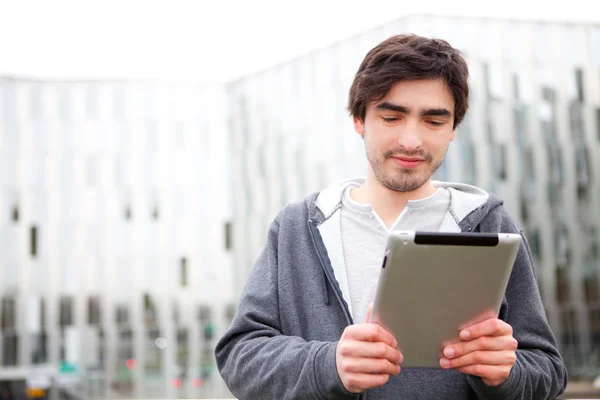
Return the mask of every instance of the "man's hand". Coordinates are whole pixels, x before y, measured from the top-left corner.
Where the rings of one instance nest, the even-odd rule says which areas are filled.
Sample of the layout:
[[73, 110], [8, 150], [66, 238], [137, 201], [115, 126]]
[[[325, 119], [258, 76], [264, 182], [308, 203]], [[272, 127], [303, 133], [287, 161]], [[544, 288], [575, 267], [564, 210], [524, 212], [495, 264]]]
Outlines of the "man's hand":
[[402, 356], [397, 348], [397, 342], [392, 334], [379, 325], [371, 323], [349, 325], [344, 331], [337, 345], [336, 352], [336, 363], [337, 371], [344, 386], [349, 392], [360, 393], [367, 389], [382, 386], [389, 380], [390, 375], [397, 375], [400, 371], [400, 365], [403, 361]]
[[462, 330], [459, 335], [461, 342], [450, 345], [444, 348], [444, 357], [440, 361], [440, 365], [446, 369], [452, 368], [464, 373], [481, 377], [483, 382], [489, 386], [497, 386], [504, 382], [508, 377], [516, 360], [516, 350], [519, 344], [512, 336], [513, 331], [511, 326], [502, 320], [495, 318], [491, 318], [481, 322], [477, 323]]

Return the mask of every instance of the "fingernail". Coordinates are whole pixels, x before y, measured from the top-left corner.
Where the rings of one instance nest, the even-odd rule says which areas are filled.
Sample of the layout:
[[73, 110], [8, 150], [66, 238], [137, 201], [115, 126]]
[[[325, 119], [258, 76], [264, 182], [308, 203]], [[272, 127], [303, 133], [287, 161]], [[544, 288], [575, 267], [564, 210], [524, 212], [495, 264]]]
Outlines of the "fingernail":
[[443, 357], [440, 361], [441, 366], [444, 368], [448, 368], [450, 364], [449, 360], [448, 360], [444, 358]]
[[445, 356], [449, 358], [452, 358], [455, 354], [455, 350], [451, 347], [447, 347], [444, 352]]
[[467, 330], [463, 331], [460, 334], [461, 339], [466, 340], [468, 340], [469, 339], [471, 335], [469, 331]]

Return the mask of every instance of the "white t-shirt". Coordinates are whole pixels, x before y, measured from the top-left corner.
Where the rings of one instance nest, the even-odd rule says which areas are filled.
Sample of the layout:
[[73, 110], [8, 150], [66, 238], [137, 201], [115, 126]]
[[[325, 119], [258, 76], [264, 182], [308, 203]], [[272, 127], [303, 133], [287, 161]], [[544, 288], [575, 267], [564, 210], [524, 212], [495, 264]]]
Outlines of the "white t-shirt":
[[388, 235], [390, 231], [399, 230], [438, 231], [450, 202], [450, 195], [447, 189], [440, 188], [432, 195], [426, 198], [414, 201], [410, 201], [389, 230], [374, 210], [371, 205], [358, 203], [351, 198], [350, 193], [355, 187], [350, 186], [343, 192], [341, 214], [341, 226], [343, 250], [352, 312], [354, 323], [364, 323], [369, 304], [373, 302]]

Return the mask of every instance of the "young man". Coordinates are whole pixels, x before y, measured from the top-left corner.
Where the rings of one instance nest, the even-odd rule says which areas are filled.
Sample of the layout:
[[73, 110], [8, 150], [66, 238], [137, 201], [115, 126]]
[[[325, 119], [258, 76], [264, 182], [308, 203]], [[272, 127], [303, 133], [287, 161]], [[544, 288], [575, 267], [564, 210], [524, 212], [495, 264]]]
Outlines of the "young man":
[[534, 273], [531, 254], [525, 237], [517, 257], [498, 318], [491, 318], [460, 331], [461, 342], [445, 348], [439, 369], [404, 369], [395, 338], [379, 325], [367, 323], [388, 233], [396, 229], [460, 232], [522, 232], [502, 206], [502, 201], [480, 189], [467, 185], [431, 181], [432, 175], [441, 164], [468, 107], [468, 68], [460, 53], [444, 41], [403, 34], [384, 41], [368, 53], [358, 71], [350, 91], [349, 106], [357, 133], [363, 137], [369, 164], [366, 179], [346, 181], [284, 208], [270, 226], [267, 245], [250, 274], [232, 324], [216, 347], [218, 369], [234, 395], [241, 399], [552, 399], [564, 391], [567, 374], [545, 316]]

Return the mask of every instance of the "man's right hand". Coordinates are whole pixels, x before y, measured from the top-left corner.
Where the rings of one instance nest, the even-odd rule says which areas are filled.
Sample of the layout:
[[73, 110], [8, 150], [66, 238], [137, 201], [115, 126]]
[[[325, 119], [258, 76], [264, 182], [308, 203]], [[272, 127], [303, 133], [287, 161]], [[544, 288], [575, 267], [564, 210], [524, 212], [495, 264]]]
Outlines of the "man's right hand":
[[350, 393], [360, 393], [367, 389], [382, 386], [389, 380], [390, 375], [397, 375], [400, 371], [400, 366], [403, 360], [402, 355], [397, 348], [397, 342], [391, 333], [378, 324], [370, 323], [349, 325], [344, 331], [337, 345], [336, 352], [336, 361], [337, 371], [344, 386]]

